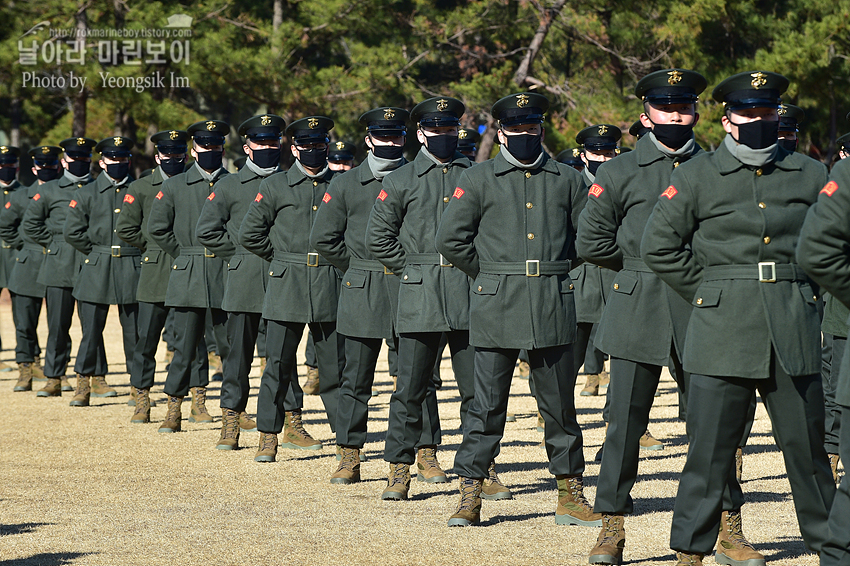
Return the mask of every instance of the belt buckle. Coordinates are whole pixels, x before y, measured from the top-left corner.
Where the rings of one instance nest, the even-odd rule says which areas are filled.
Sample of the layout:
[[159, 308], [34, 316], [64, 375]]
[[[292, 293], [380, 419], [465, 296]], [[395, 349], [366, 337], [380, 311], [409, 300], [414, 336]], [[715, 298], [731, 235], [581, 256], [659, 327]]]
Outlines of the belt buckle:
[[384, 265], [383, 268], [383, 273], [386, 275], [393, 275], [393, 272], [390, 270]]
[[307, 256], [307, 266], [313, 267], [317, 267], [319, 264], [319, 254], [317, 253], [308, 253]]
[[119, 245], [112, 245], [111, 248], [111, 257], [121, 257], [121, 246]]
[[526, 260], [525, 265], [526, 263], [526, 276], [531, 277], [540, 277], [540, 265], [539, 267], [540, 261], [538, 260]]
[[208, 258], [212, 258], [216, 257], [215, 254], [211, 252], [205, 247], [204, 250], [204, 257]]
[[444, 255], [443, 257], [441, 253], [440, 255], [440, 266], [443, 267], [453, 267], [453, 265], [449, 262], [445, 260]]
[[[758, 268], [759, 282], [766, 282], [771, 283], [776, 282], [776, 262], [758, 262]], [[770, 277], [765, 277], [765, 268], [770, 267]]]

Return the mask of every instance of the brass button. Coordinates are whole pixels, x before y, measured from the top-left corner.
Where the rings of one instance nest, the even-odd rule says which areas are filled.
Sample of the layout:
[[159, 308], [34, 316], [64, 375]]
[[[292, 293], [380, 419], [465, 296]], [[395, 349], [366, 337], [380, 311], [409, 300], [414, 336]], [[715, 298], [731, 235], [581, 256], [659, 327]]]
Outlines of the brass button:
[[529, 233], [527, 236], [527, 237], [529, 240], [533, 240], [535, 236], [534, 235], [533, 233]]
[[696, 302], [697, 305], [701, 305], [703, 304], [703, 300], [701, 297], [697, 299]]
[[526, 208], [528, 209], [532, 209], [533, 208], [533, 204], [531, 202], [527, 202], [526, 204]]
[[78, 183], [78, 188], [82, 188], [83, 184], [82, 183]]
[[569, 285], [569, 289], [572, 290], [574, 289], [574, 285], [572, 283]]
[[814, 295], [813, 298], [814, 301], [817, 301], [818, 300], [818, 296], [816, 295]]
[[90, 261], [91, 260], [87, 259], [86, 258], [85, 263], [89, 263]]
[[619, 284], [615, 283], [613, 286], [614, 289], [617, 290], [619, 289]]
[[144, 259], [144, 261], [147, 261], [145, 262], [149, 261], [149, 257], [146, 256]]
[[531, 172], [526, 171], [525, 176], [526, 178], [530, 178], [531, 176]]
[[313, 183], [313, 185], [314, 187], [318, 185], [318, 182], [314, 180]]
[[269, 275], [272, 276], [274, 275], [273, 271], [271, 271], [270, 270]]
[[346, 286], [349, 286], [349, 288], [351, 284], [350, 282], [346, 282]]
[[116, 188], [116, 193], [120, 192], [120, 188]]
[[763, 170], [760, 168], [756, 170], [756, 176], [761, 177], [763, 173]]
[[409, 276], [408, 275], [404, 275], [403, 278], [404, 280], [408, 280], [409, 278]]
[[213, 187], [214, 183], [213, 181], [210, 181], [209, 184], [210, 187]]
[[758, 205], [759, 208], [764, 209], [766, 208], [766, 204], [763, 202], [759, 202]]
[[444, 174], [448, 173], [448, 168], [446, 167], [445, 166], [442, 170], [442, 171]]
[[317, 205], [313, 205], [312, 208], [313, 211], [315, 211], [319, 208], [318, 207]]
[[772, 239], [768, 236], [766, 236], [763, 238], [763, 242], [766, 244], [769, 244], [771, 240]]
[[482, 286], [478, 286], [477, 291], [480, 292], [484, 289], [483, 288]]
[[120, 208], [116, 208], [115, 210], [114, 208], [114, 213], [120, 213], [121, 211], [121, 209]]
[[680, 164], [680, 162], [674, 162], [674, 168], [677, 168]]
[[444, 203], [448, 203], [450, 199], [449, 197], [444, 197], [443, 200]]
[[176, 265], [172, 267], [174, 268], [173, 269], [177, 270], [175, 269], [177, 269]]
[[52, 252], [51, 251], [49, 248], [47, 251], [48, 254]]

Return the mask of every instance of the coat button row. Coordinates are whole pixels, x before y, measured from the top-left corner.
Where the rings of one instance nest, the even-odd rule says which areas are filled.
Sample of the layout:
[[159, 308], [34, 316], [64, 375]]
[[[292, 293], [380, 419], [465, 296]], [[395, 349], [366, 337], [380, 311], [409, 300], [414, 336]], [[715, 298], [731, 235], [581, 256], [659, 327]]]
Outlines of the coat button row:
[[448, 203], [450, 199], [449, 197], [444, 197], [443, 200], [444, 203]]
[[674, 168], [677, 168], [680, 164], [680, 162], [674, 162]]
[[619, 289], [619, 284], [615, 283], [613, 286], [614, 289], [617, 290]]
[[525, 173], [525, 177], [527, 178], [530, 178], [532, 176], [531, 172], [526, 171]]
[[755, 173], [758, 177], [762, 176], [763, 172], [764, 171], [760, 168], [758, 169], [757, 169]]
[[120, 192], [120, 188], [116, 188], [116, 193]]
[[270, 276], [273, 276], [274, 274], [273, 270], [272, 272], [271, 270], [269, 273]]
[[448, 173], [448, 168], [446, 167], [445, 166], [442, 170], [442, 171], [444, 174]]
[[116, 214], [121, 212], [121, 209], [120, 208], [116, 208], [115, 210], [114, 208], [114, 213], [116, 213]]
[[346, 286], [349, 286], [350, 288], [351, 284], [350, 282], [346, 282]]
[[85, 263], [89, 263], [90, 261], [91, 260], [87, 259], [86, 258]]
[[533, 233], [529, 233], [527, 236], [527, 237], [529, 240], [533, 240], [535, 236], [534, 235]]
[[314, 180], [312, 183], [315, 188], [318, 184], [318, 182]]
[[526, 204], [526, 208], [528, 209], [532, 209], [533, 208], [533, 204], [531, 202], [527, 202]]
[[313, 211], [315, 211], [319, 208], [318, 207], [317, 205], [313, 205], [312, 208]]

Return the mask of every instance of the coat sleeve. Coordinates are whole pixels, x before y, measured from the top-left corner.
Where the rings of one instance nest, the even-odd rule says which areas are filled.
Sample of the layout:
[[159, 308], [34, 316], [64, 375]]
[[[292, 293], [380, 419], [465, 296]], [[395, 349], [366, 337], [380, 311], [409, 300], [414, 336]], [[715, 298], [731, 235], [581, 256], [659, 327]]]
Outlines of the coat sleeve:
[[335, 178], [330, 184], [316, 215], [310, 237], [310, 245], [331, 263], [343, 272], [347, 271], [350, 259], [350, 253], [346, 245], [344, 237], [347, 224], [347, 209], [342, 188]]
[[174, 232], [174, 208], [171, 190], [167, 186], [163, 186], [162, 190], [155, 196], [151, 207], [150, 216], [148, 220], [148, 232], [153, 240], [165, 251], [170, 255], [175, 258], [180, 255], [180, 247]]
[[147, 241], [142, 231], [143, 214], [142, 203], [132, 184], [127, 190], [125, 194], [121, 210], [116, 223], [116, 235], [127, 243], [145, 251], [147, 245]]
[[82, 253], [87, 255], [91, 252], [93, 244], [88, 235], [89, 221], [89, 213], [87, 201], [85, 195], [82, 191], [76, 190], [70, 202], [64, 229], [64, 237], [66, 241]]
[[641, 255], [646, 265], [690, 304], [702, 281], [702, 268], [696, 261], [688, 245], [698, 225], [695, 198], [697, 189], [692, 188], [688, 178], [682, 173], [688, 167], [676, 169], [671, 178], [670, 187], [660, 195], [647, 223], [641, 242]]
[[402, 201], [400, 193], [388, 176], [382, 183], [383, 190], [386, 195], [383, 199], [378, 197], [371, 211], [366, 233], [366, 247], [378, 260], [395, 273], [402, 273], [406, 262], [405, 251], [398, 240], [405, 213], [405, 205]]
[[829, 181], [820, 192], [817, 202], [809, 209], [801, 231], [796, 253], [798, 263], [815, 281], [846, 306], [850, 307], [850, 159], [838, 163], [834, 168]]
[[577, 241], [577, 233], [580, 216], [584, 209], [588, 198], [588, 192], [584, 182], [579, 174], [576, 172], [571, 181], [571, 225], [573, 229], [572, 247], [569, 256], [572, 260], [572, 266], [575, 267], [583, 263], [582, 257], [578, 255], [576, 247]]
[[39, 244], [45, 247], [49, 246], [53, 240], [53, 235], [47, 227], [46, 223], [46, 219], [48, 215], [49, 207], [45, 195], [36, 193], [39, 198], [33, 198], [26, 210], [21, 221], [21, 227], [25, 234]]
[[243, 247], [267, 261], [272, 261], [275, 253], [269, 236], [271, 228], [274, 224], [276, 213], [275, 206], [268, 190], [268, 186], [264, 180], [260, 185], [257, 196], [250, 206], [242, 222], [239, 232], [239, 242]]
[[231, 239], [227, 229], [227, 224], [231, 218], [228, 200], [223, 191], [216, 191], [209, 195], [203, 205], [196, 228], [196, 237], [202, 244], [217, 256], [229, 260], [234, 254], [236, 250], [235, 244]]
[[436, 234], [435, 243], [437, 249], [447, 260], [474, 280], [479, 272], [479, 259], [474, 241], [478, 231], [477, 227], [482, 217], [482, 205], [479, 191], [481, 187], [474, 185], [469, 178], [468, 172], [464, 172], [461, 177], [449, 204], [443, 213], [441, 222]]
[[21, 219], [20, 212], [20, 207], [17, 203], [17, 199], [11, 197], [3, 209], [0, 209], [0, 238], [13, 248], [19, 251], [23, 246], [23, 240], [19, 231]]
[[604, 169], [600, 169], [597, 179], [586, 192], [586, 199], [584, 207], [579, 216], [576, 246], [578, 255], [588, 262], [616, 271], [622, 269], [622, 253], [617, 242], [617, 234], [622, 217], [621, 206], [615, 193], [616, 188]]

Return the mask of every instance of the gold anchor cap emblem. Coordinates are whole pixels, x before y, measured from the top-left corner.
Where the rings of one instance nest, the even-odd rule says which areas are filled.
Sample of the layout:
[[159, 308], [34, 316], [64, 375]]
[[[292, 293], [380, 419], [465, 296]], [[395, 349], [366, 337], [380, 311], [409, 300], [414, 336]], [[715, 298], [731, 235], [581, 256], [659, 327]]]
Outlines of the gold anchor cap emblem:
[[778, 112], [779, 115], [786, 115], [788, 110], [786, 105], [782, 104], [779, 109]]
[[442, 112], [446, 110], [448, 107], [448, 101], [444, 99], [441, 99], [437, 101], [436, 106], [438, 112]]
[[318, 127], [319, 125], [319, 120], [315, 118], [309, 118], [307, 122], [308, 126], [310, 129], [314, 129]]
[[86, 141], [85, 138], [79, 137], [81, 138], [77, 138], [76, 142], [78, 146], [82, 146], [86, 145]]
[[518, 99], [517, 100], [516, 104], [518, 108], [523, 108], [528, 105], [530, 100], [528, 96], [524, 94], [521, 94], [516, 97]]
[[123, 140], [121, 137], [117, 137], [117, 136], [113, 138], [114, 144], [115, 146], [119, 146], [123, 145]]
[[171, 140], [175, 140], [179, 137], [179, 133], [176, 131], [173, 130], [169, 132], [169, 137]]
[[42, 147], [42, 153], [45, 154], [49, 154], [50, 152], [50, 148], [46, 146]]
[[213, 131], [215, 128], [215, 122], [211, 120], [206, 122], [206, 129], [209, 131]]
[[335, 145], [337, 150], [343, 150], [345, 146], [345, 143], [341, 141], [337, 141]]
[[9, 149], [5, 146], [0, 146], [0, 153], [2, 153], [4, 154], [9, 152]]
[[263, 115], [261, 118], [261, 125], [263, 126], [267, 126], [271, 123], [271, 119], [267, 115]]
[[683, 75], [679, 70], [673, 70], [668, 72], [669, 77], [668, 78], [668, 84], [672, 86], [681, 82]]
[[603, 125], [600, 125], [598, 128], [598, 133], [600, 136], [605, 135], [608, 131], [608, 130], [607, 126]]
[[386, 108], [384, 112], [384, 118], [385, 120], [389, 120], [395, 117], [395, 111], [390, 108]]
[[581, 152], [580, 149], [576, 148], [575, 147], [572, 151], [573, 157], [580, 157]]
[[767, 84], [767, 75], [762, 72], [757, 72], [751, 74], [752, 79], [751, 84], [753, 88], [757, 90]]
[[468, 137], [468, 133], [466, 130], [462, 129], [461, 129], [458, 134], [459, 139], [465, 139]]

